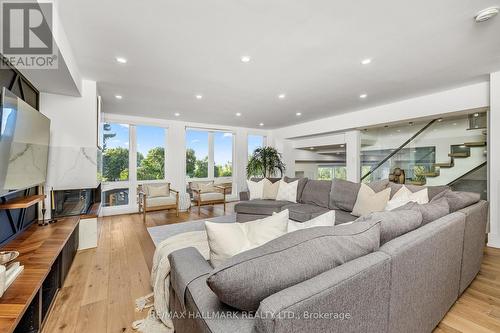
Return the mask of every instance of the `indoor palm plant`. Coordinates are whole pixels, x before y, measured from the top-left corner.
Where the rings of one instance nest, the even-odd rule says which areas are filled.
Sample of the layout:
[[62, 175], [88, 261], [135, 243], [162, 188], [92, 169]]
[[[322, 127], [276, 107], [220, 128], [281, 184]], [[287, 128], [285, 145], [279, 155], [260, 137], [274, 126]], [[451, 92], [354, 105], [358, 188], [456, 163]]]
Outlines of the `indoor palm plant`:
[[277, 171], [281, 178], [286, 168], [284, 163], [282, 161], [282, 156], [275, 148], [271, 147], [262, 147], [256, 149], [252, 154], [249, 159], [247, 167], [247, 177], [257, 176], [258, 177], [271, 177], [277, 175]]

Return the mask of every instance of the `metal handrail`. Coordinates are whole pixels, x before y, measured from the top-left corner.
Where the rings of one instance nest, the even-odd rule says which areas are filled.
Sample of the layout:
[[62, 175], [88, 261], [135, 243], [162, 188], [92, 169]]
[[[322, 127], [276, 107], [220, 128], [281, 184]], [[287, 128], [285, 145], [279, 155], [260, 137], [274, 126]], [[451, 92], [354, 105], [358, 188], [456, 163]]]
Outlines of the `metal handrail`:
[[431, 126], [431, 125], [435, 123], [438, 119], [433, 119], [426, 125], [407, 140], [398, 148], [392, 152], [380, 162], [371, 170], [363, 176], [362, 175], [361, 180], [363, 180], [369, 176], [375, 171], [379, 168], [392, 157], [398, 153], [412, 141]]

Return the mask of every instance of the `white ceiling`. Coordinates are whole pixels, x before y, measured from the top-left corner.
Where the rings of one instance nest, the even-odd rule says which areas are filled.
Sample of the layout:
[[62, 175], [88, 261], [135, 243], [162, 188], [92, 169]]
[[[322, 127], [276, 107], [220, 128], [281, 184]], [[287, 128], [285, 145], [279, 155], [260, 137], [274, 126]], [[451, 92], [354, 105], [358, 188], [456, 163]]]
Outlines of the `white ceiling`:
[[[64, 27], [83, 77], [96, 80], [103, 99], [105, 112], [248, 127], [257, 127], [262, 121], [266, 128], [274, 128], [361, 109], [372, 106], [487, 79], [487, 74], [500, 69], [500, 17], [478, 25], [472, 20], [477, 11], [492, 5], [500, 5], [500, 0], [432, 0], [412, 1], [390, 0], [383, 1], [363, 0], [353, 1], [307, 0], [203, 0], [159, 0], [141, 1], [65, 0], [58, 2]], [[127, 57], [126, 66], [115, 63], [115, 56]], [[242, 63], [239, 58], [245, 54], [253, 57], [250, 63]], [[359, 62], [366, 57], [373, 58], [372, 64], [364, 66]], [[360, 100], [360, 93], [368, 93], [368, 98]], [[287, 94], [283, 101], [276, 97], [281, 93]], [[117, 94], [124, 95], [120, 102], [113, 97]], [[201, 101], [194, 97], [198, 94], [205, 96]], [[235, 112], [242, 112], [242, 117], [236, 117]], [[179, 118], [174, 117], [175, 112], [182, 113]]]

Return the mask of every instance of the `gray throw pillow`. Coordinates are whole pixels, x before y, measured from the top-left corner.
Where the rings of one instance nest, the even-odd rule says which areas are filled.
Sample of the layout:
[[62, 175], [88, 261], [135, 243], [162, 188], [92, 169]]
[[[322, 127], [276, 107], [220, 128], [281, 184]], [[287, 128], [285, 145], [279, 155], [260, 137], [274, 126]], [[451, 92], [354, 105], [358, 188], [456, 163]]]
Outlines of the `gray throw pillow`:
[[423, 218], [422, 225], [427, 224], [447, 215], [450, 213], [450, 208], [447, 200], [443, 197], [426, 204], [419, 204], [415, 202], [410, 202], [402, 206], [395, 209], [394, 211], [399, 211], [410, 210], [417, 211], [421, 213]]
[[448, 201], [450, 213], [452, 213], [474, 204], [480, 201], [480, 193], [467, 192], [455, 191], [448, 190], [439, 194], [430, 201], [434, 202], [442, 198], [444, 198]]
[[326, 180], [308, 180], [303, 190], [301, 198], [301, 203], [306, 204], [310, 204], [326, 208], [330, 207], [329, 206], [330, 192], [331, 191], [332, 181]]
[[356, 223], [331, 227], [319, 227], [300, 230], [286, 234], [261, 246], [239, 254], [229, 259], [221, 266], [215, 269], [207, 278], [207, 283], [210, 288], [218, 297], [221, 302], [241, 310], [254, 311], [258, 309], [260, 302], [272, 294], [297, 284], [349, 261], [378, 250], [380, 239], [380, 222]]
[[285, 176], [284, 179], [285, 182], [289, 183], [299, 180], [297, 187], [297, 196], [296, 201], [299, 202], [300, 202], [304, 188], [308, 181], [308, 179], [307, 177], [301, 178], [292, 178]]
[[354, 221], [354, 223], [363, 222], [363, 223], [380, 221], [380, 246], [391, 240], [418, 228], [422, 223], [422, 215], [420, 212], [412, 210], [401, 210], [397, 211], [377, 212], [361, 217]]
[[[330, 193], [329, 209], [340, 209], [348, 212], [352, 212], [354, 206], [357, 199], [358, 194], [361, 184], [339, 179], [335, 179], [332, 181], [332, 185]], [[377, 193], [387, 188], [390, 182], [386, 179], [373, 182], [367, 185]]]

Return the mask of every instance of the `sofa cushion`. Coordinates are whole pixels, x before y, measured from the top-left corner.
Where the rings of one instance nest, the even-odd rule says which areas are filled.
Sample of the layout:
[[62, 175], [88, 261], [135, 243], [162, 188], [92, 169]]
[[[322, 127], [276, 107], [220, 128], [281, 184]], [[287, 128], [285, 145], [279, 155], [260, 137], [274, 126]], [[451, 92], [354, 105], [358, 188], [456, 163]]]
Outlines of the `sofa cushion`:
[[207, 278], [207, 283], [222, 302], [241, 310], [256, 311], [261, 301], [272, 294], [304, 281], [344, 263], [372, 252], [378, 249], [380, 238], [380, 223], [376, 222], [370, 223], [355, 223], [343, 226], [310, 228], [286, 234], [259, 247], [239, 254], [229, 259], [221, 266], [215, 269]]
[[380, 245], [382, 245], [389, 241], [406, 233], [416, 229], [422, 225], [422, 215], [419, 211], [409, 210], [398, 210], [400, 211], [377, 212], [361, 217], [354, 221], [354, 223], [363, 223], [380, 221]]
[[283, 206], [291, 204], [287, 201], [283, 201], [269, 200], [255, 199], [257, 200], [252, 200], [240, 202], [235, 205], [234, 209], [236, 213], [250, 214], [265, 215], [271, 215], [275, 212], [280, 212]]
[[351, 214], [357, 216], [363, 216], [375, 212], [385, 211], [384, 210], [389, 200], [391, 190], [388, 188], [380, 192], [376, 192], [368, 186], [362, 183], [356, 200], [356, 201]]
[[299, 180], [299, 182], [297, 188], [297, 197], [296, 202], [300, 202], [301, 197], [305, 186], [308, 181], [308, 178], [292, 178], [285, 176], [284, 179], [285, 182], [289, 183], [294, 181]]
[[287, 232], [291, 232], [304, 229], [315, 227], [323, 226], [328, 226], [333, 227], [335, 224], [335, 210], [328, 210], [327, 212], [304, 222], [299, 222], [289, 219], [288, 224]]
[[302, 194], [300, 202], [306, 204], [311, 204], [326, 208], [328, 208], [330, 199], [330, 193], [332, 185], [332, 181], [324, 180], [309, 180], [305, 185]]
[[[352, 212], [354, 206], [357, 199], [358, 194], [361, 184], [339, 179], [335, 179], [332, 181], [332, 185], [330, 193], [329, 209], [340, 209], [348, 212]], [[389, 182], [386, 178], [385, 180], [375, 181], [367, 185], [377, 193], [387, 188]]]
[[453, 213], [464, 208], [474, 204], [480, 201], [480, 193], [467, 192], [455, 191], [447, 190], [435, 196], [431, 202], [436, 201], [442, 198], [446, 198], [449, 205], [450, 213]]
[[244, 223], [219, 223], [206, 221], [205, 225], [210, 253], [210, 260], [213, 266], [217, 267], [223, 264], [226, 260], [239, 253], [246, 251], [264, 244], [286, 233], [287, 232], [289, 216], [288, 211], [285, 211], [257, 220]]
[[348, 212], [339, 209], [334, 211], [336, 215], [335, 218], [335, 223], [336, 225], [350, 222], [355, 221], [358, 217], [353, 215]]
[[[431, 186], [425, 187], [427, 186], [409, 185], [405, 184], [404, 186], [408, 188], [411, 192], [417, 192], [422, 190], [426, 188], [428, 189], [428, 193], [429, 201], [431, 200], [437, 195], [443, 192], [443, 191], [450, 190], [450, 187], [446, 186]], [[389, 186], [391, 189], [391, 198], [400, 190], [403, 185], [391, 182], [390, 181]]]
[[303, 204], [298, 203], [294, 204], [289, 204], [282, 207], [283, 210], [288, 208], [289, 212], [290, 218], [295, 221], [304, 222], [321, 215], [329, 211], [329, 209], [309, 204]]
[[423, 218], [422, 225], [427, 224], [449, 214], [450, 212], [450, 208], [447, 199], [443, 197], [426, 204], [419, 204], [415, 202], [410, 202], [403, 206], [397, 208], [393, 211], [399, 211], [410, 210], [417, 211], [421, 213]]

